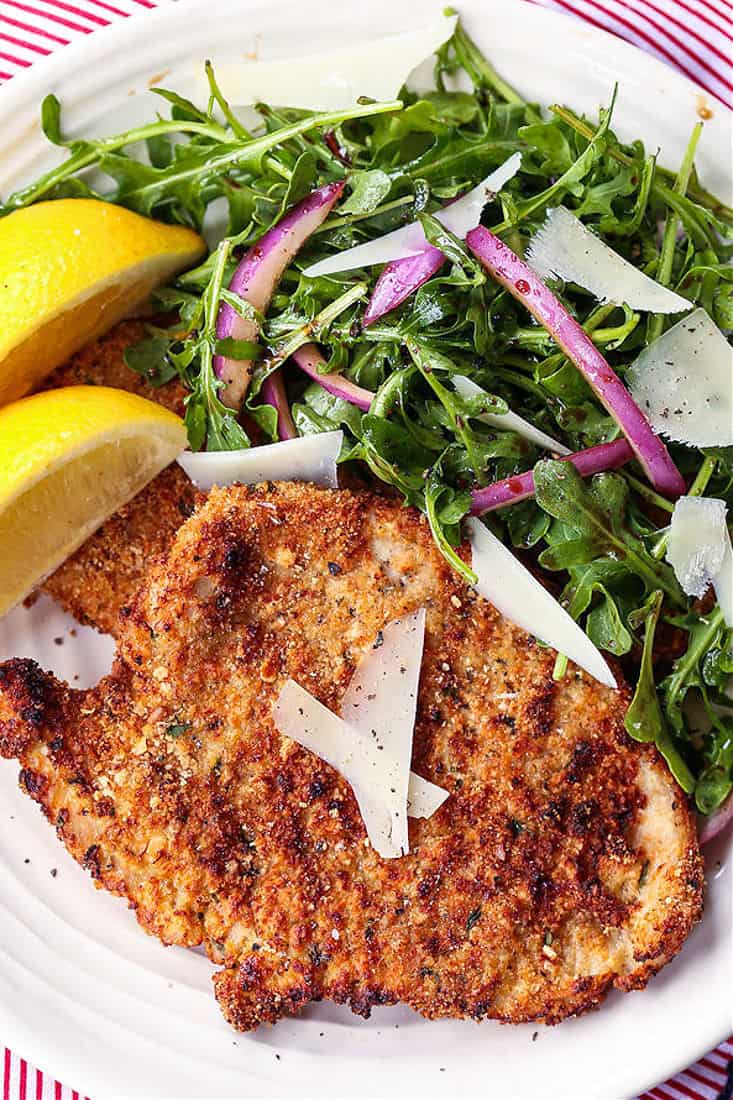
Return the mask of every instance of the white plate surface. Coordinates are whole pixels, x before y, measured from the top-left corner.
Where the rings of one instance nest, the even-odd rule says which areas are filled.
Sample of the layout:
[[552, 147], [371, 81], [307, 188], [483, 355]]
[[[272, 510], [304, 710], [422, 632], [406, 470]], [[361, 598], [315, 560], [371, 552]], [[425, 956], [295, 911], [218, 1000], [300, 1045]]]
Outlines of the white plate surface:
[[[314, 1006], [298, 1018], [244, 1037], [229, 1030], [213, 1001], [210, 964], [198, 953], [164, 947], [143, 933], [122, 902], [94, 889], [88, 876], [67, 857], [33, 803], [16, 789], [17, 766], [1, 762], [0, 784], [0, 1038], [32, 1061], [97, 1100], [174, 1097], [478, 1097], [488, 1100], [622, 1100], [663, 1079], [713, 1046], [732, 1031], [731, 834], [708, 851], [707, 913], [682, 953], [643, 993], [611, 996], [600, 1011], [553, 1029], [446, 1021], [429, 1024], [405, 1009], [377, 1009], [367, 1023], [332, 1005]], [[438, 10], [420, 0], [309, 0], [188, 0], [102, 30], [11, 82], [0, 94], [0, 194], [33, 177], [59, 159], [39, 135], [38, 108], [42, 95], [53, 89], [63, 101], [67, 131], [109, 133], [149, 119], [156, 105], [146, 91], [150, 80], [165, 71], [165, 83], [187, 94], [192, 88], [193, 64], [205, 57], [235, 59], [254, 49], [263, 57], [291, 56], [425, 24]], [[587, 112], [608, 101], [613, 82], [621, 84], [614, 126], [623, 137], [641, 137], [676, 166], [700, 106], [713, 109], [696, 161], [703, 183], [731, 201], [730, 149], [731, 119], [723, 107], [664, 66], [610, 35], [515, 0], [465, 0], [460, 6], [469, 28], [505, 76], [529, 96], [543, 102], [564, 101]], [[0, 624], [0, 658], [27, 654], [78, 686], [94, 682], [110, 663], [111, 644], [92, 632], [79, 629], [44, 598], [29, 610], [19, 609]]]

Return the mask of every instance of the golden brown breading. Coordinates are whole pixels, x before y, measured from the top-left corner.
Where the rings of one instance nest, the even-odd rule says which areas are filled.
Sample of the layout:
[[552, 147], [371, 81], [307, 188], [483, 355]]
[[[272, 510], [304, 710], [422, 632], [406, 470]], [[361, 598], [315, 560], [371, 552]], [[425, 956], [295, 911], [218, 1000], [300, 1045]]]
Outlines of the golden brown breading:
[[[179, 526], [193, 510], [196, 493], [189, 479], [177, 465], [173, 464], [93, 534], [43, 585], [44, 589], [80, 622], [112, 634], [116, 632], [120, 608], [128, 605], [140, 585], [151, 560], [168, 549]], [[176, 381], [154, 388], [124, 363], [124, 349], [146, 335], [142, 322], [128, 321], [116, 326], [106, 337], [85, 347], [66, 364], [52, 373], [46, 381], [45, 389], [84, 384], [111, 386], [139, 394], [183, 416], [185, 389]]]
[[[560, 683], [552, 679], [553, 655], [505, 620], [447, 567], [419, 513], [373, 495], [282, 484], [215, 491], [178, 532], [169, 555], [151, 572], [119, 631], [119, 659], [112, 674], [91, 691], [74, 692], [24, 659], [0, 666], [0, 752], [21, 760], [21, 785], [40, 805], [75, 858], [90, 870], [99, 885], [128, 898], [142, 926], [168, 943], [203, 944], [220, 969], [214, 986], [227, 1020], [242, 1030], [298, 1012], [311, 1000], [328, 997], [366, 1016], [373, 1005], [403, 1002], [425, 1015], [556, 1022], [596, 1005], [610, 987], [639, 988], [678, 951], [701, 910], [703, 872], [693, 819], [685, 799], [653, 748], [630, 742], [622, 727], [627, 691], [610, 692], [574, 668]], [[333, 769], [274, 730], [270, 710], [284, 680], [292, 677], [335, 710], [356, 666], [384, 624], [421, 606], [427, 608], [427, 630], [413, 752], [414, 771], [450, 790], [450, 797], [431, 820], [410, 821], [410, 855], [382, 861], [370, 847], [350, 787]]]
[[156, 477], [150, 484], [102, 525], [93, 535], [44, 582], [43, 588], [81, 623], [115, 636], [118, 632], [120, 610], [131, 603], [151, 563], [168, 550], [179, 527], [193, 511], [197, 493], [187, 476], [177, 464], [173, 464]]
[[42, 388], [47, 389], [59, 388], [71, 385], [103, 385], [117, 388], [138, 394], [163, 405], [179, 415], [183, 416], [186, 391], [178, 381], [173, 381], [159, 387], [152, 386], [145, 378], [128, 367], [124, 360], [125, 348], [145, 338], [146, 330], [142, 321], [123, 321], [116, 326], [104, 337], [87, 345], [62, 366], [53, 371], [47, 378]]

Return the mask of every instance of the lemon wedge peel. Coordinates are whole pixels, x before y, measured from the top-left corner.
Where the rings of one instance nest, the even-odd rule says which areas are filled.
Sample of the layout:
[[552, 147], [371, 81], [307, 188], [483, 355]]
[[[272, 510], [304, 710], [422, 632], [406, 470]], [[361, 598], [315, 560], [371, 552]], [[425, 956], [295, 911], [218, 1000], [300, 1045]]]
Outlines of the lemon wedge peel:
[[28, 393], [49, 373], [87, 342], [95, 339], [146, 302], [154, 288], [195, 263], [206, 252], [202, 238], [190, 229], [162, 224], [114, 205], [95, 200], [70, 199], [44, 202], [13, 212], [0, 222], [0, 406]]
[[136, 395], [104, 387], [77, 386], [36, 394], [0, 410], [0, 617], [21, 601], [113, 513], [123, 506], [180, 453], [187, 441], [182, 419], [162, 407]]

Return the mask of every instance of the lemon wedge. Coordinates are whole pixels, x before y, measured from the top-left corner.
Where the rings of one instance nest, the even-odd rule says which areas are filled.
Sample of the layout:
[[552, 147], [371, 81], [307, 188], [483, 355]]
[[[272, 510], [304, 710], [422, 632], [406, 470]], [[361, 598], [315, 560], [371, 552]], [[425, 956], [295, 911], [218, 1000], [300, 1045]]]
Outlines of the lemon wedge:
[[114, 205], [87, 198], [41, 202], [0, 219], [0, 406], [28, 393], [52, 370], [90, 340], [94, 340], [145, 302], [154, 288], [195, 263], [206, 252], [203, 240], [191, 230], [157, 222]]
[[181, 419], [161, 406], [133, 394], [105, 387], [73, 386], [36, 394], [0, 409], [0, 617], [18, 603], [84, 541], [105, 520], [131, 498], [177, 456], [186, 445], [186, 433]]

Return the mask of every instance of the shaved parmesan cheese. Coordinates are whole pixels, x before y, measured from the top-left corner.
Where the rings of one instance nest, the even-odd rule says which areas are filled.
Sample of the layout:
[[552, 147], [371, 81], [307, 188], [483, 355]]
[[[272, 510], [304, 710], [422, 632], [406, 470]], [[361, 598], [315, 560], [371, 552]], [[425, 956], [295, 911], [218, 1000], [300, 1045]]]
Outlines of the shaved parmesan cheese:
[[415, 772], [410, 772], [407, 803], [408, 816], [414, 818], [431, 818], [449, 796], [449, 792], [437, 785], [418, 776]]
[[331, 488], [338, 488], [337, 463], [343, 440], [343, 432], [339, 430], [296, 438], [276, 443], [239, 451], [183, 452], [178, 458], [178, 462], [199, 489], [208, 492], [214, 485], [225, 486], [235, 483], [254, 484], [266, 481], [291, 480], [311, 482]]
[[[366, 96], [378, 100], [393, 100], [410, 73], [439, 48], [453, 34], [456, 16], [441, 16], [426, 28], [389, 35], [343, 48], [285, 59], [216, 64], [217, 80], [225, 98], [234, 105], [249, 105], [261, 102], [310, 110], [341, 110], [354, 105], [359, 97]], [[210, 93], [203, 73], [203, 65], [197, 65], [195, 76], [199, 98], [205, 101]]]
[[697, 308], [647, 347], [631, 366], [626, 378], [633, 396], [656, 432], [674, 441], [698, 447], [733, 445], [733, 349], [703, 308]]
[[478, 579], [476, 590], [496, 607], [499, 612], [517, 626], [538, 638], [572, 660], [601, 683], [612, 688], [617, 688], [616, 681], [604, 658], [585, 633], [552, 596], [513, 555], [510, 550], [477, 519], [472, 517], [466, 521], [472, 548], [472, 568]]
[[712, 583], [727, 625], [733, 628], [733, 550], [726, 519], [728, 510], [725, 501], [718, 499], [685, 496], [676, 502], [670, 526], [666, 555], [682, 588], [689, 596], [701, 598]]
[[676, 502], [672, 516], [666, 554], [681, 586], [688, 595], [700, 598], [704, 595], [713, 578], [719, 571], [724, 558], [726, 541], [726, 505], [723, 500], [708, 498], [684, 496]]
[[527, 262], [543, 280], [554, 275], [566, 282], [573, 282], [594, 294], [602, 302], [625, 303], [632, 308], [657, 313], [674, 313], [689, 310], [692, 304], [686, 299], [656, 282], [615, 252], [589, 229], [565, 207], [556, 207], [549, 211], [545, 223], [530, 242], [527, 253]]
[[[430, 246], [419, 222], [415, 221], [406, 226], [317, 262], [304, 270], [306, 276], [313, 277], [351, 270], [390, 262], [419, 254]], [[484, 206], [518, 172], [521, 162], [521, 154], [515, 153], [474, 188], [453, 203], [434, 214], [436, 220], [456, 236], [463, 239], [470, 230], [478, 225]]]
[[393, 825], [398, 836], [402, 830], [401, 816], [406, 816], [406, 797], [402, 802], [396, 793], [401, 780], [398, 762], [384, 747], [380, 753], [378, 740], [370, 740], [323, 705], [292, 679], [284, 684], [273, 709], [275, 727], [283, 734], [318, 756], [340, 773], [351, 785], [371, 844], [383, 858], [395, 858], [404, 853], [392, 835]]
[[423, 608], [403, 619], [395, 620], [384, 627], [354, 674], [342, 702], [341, 717], [336, 716], [294, 681], [287, 680], [272, 711], [277, 730], [324, 759], [350, 783], [356, 799], [372, 846], [384, 858], [394, 858], [407, 853], [409, 846], [407, 820], [409, 800], [412, 817], [430, 817], [449, 794], [410, 772], [410, 765], [425, 626], [425, 612]]
[[[396, 793], [401, 805], [407, 806], [410, 764], [425, 627], [425, 610], [422, 608], [405, 619], [393, 621], [381, 631], [372, 648], [356, 669], [343, 698], [340, 710], [342, 718], [368, 739], [379, 738], [385, 750], [395, 757], [399, 767], [400, 783]], [[398, 828], [393, 831], [393, 838], [405, 853], [408, 849], [407, 816], [406, 811], [400, 819]]]
[[[543, 449], [562, 455], [569, 455], [571, 452], [566, 446], [535, 427], [519, 415], [510, 410], [505, 414], [482, 413], [477, 418], [488, 425], [502, 429], [513, 431]], [[479, 397], [486, 393], [476, 383], [464, 376], [454, 374], [451, 378], [457, 392], [462, 396], [468, 398]]]

